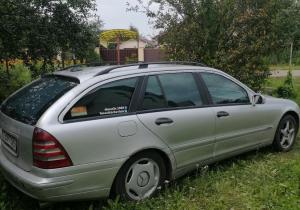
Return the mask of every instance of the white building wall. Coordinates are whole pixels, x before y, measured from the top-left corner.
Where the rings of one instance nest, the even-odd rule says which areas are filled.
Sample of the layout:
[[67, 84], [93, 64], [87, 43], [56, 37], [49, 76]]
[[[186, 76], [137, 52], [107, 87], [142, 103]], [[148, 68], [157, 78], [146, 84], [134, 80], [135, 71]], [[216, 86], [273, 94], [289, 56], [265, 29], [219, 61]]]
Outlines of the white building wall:
[[127, 40], [129, 41], [122, 42], [120, 45], [120, 49], [131, 48], [139, 48], [137, 47], [141, 48], [145, 48], [146, 47], [146, 43], [142, 41], [139, 41], [139, 47], [138, 44], [137, 40]]

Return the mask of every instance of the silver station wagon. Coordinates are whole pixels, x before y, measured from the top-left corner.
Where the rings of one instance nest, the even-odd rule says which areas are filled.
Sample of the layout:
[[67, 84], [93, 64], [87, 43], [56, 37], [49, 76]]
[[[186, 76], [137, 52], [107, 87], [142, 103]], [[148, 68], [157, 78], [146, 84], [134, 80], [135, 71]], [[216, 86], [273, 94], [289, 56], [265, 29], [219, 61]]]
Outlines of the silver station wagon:
[[272, 145], [279, 151], [290, 151], [295, 141], [299, 125], [299, 107], [293, 101], [264, 96], [256, 93], [240, 82], [223, 72], [209, 67], [181, 62], [145, 63], [120, 66], [76, 66], [44, 76], [21, 89], [8, 98], [1, 106], [0, 119], [0, 135], [1, 139], [0, 156], [0, 166], [2, 173], [9, 182], [21, 191], [34, 198], [44, 201], [56, 201], [103, 198], [112, 195], [119, 195], [122, 199], [138, 201], [154, 195], [163, 185], [166, 180], [172, 180], [200, 166], [268, 145]]

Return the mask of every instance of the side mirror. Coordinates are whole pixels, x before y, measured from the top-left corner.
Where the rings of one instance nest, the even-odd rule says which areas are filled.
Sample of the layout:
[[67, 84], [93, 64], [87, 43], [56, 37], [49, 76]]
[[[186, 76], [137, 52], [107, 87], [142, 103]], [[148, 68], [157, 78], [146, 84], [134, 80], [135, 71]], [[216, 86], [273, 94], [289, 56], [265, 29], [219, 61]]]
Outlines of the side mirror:
[[260, 94], [254, 94], [252, 97], [252, 105], [255, 106], [257, 104], [264, 104], [265, 102], [265, 97]]

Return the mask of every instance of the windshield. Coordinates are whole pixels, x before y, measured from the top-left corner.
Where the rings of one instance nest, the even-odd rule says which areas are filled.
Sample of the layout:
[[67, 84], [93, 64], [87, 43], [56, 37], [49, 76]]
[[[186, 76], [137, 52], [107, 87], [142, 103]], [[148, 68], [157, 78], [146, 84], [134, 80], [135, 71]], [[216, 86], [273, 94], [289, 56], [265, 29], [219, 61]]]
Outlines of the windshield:
[[57, 100], [64, 94], [78, 84], [78, 81], [75, 79], [59, 76], [49, 75], [38, 80], [32, 83], [31, 84], [15, 94], [6, 101], [1, 107], [1, 111], [10, 117], [16, 120], [29, 124], [34, 125], [43, 113]]

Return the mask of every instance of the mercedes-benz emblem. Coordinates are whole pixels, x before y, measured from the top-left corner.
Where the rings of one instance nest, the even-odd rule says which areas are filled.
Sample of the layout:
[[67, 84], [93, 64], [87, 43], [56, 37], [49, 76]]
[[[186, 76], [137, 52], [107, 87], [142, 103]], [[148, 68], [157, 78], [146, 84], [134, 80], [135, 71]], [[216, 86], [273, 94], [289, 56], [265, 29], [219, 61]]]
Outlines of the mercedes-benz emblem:
[[138, 177], [137, 179], [137, 183], [139, 187], [143, 187], [147, 185], [149, 182], [149, 176], [147, 172], [141, 172]]

